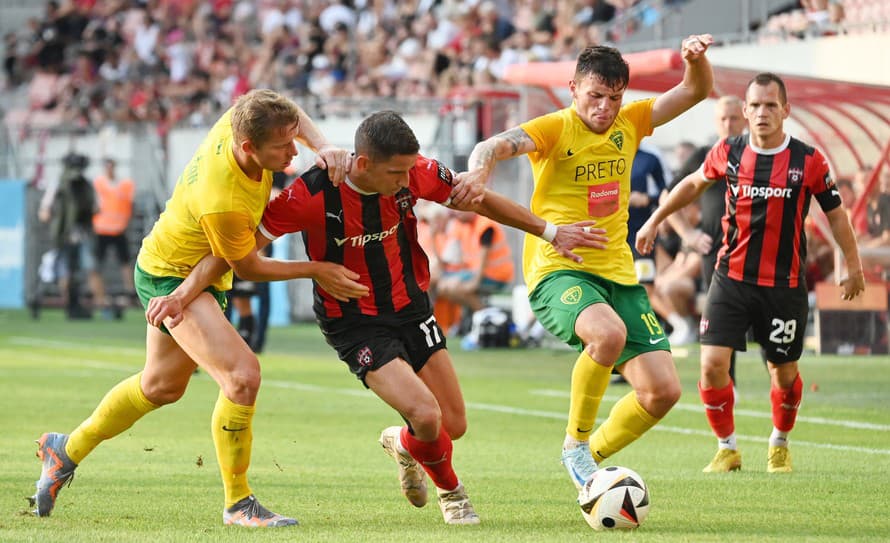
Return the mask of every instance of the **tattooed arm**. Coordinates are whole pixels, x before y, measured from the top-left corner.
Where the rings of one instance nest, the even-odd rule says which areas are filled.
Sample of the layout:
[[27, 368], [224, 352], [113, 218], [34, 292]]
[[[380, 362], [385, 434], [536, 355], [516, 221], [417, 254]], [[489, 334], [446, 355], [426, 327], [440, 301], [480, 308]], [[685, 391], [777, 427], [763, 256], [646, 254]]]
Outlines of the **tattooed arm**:
[[491, 137], [477, 144], [470, 155], [468, 163], [468, 172], [462, 177], [462, 181], [456, 185], [451, 197], [453, 202], [459, 206], [472, 202], [477, 203], [481, 202], [481, 197], [477, 194], [484, 194], [484, 189], [497, 162], [506, 159], [529, 153], [537, 150], [534, 142], [522, 128], [517, 127]]

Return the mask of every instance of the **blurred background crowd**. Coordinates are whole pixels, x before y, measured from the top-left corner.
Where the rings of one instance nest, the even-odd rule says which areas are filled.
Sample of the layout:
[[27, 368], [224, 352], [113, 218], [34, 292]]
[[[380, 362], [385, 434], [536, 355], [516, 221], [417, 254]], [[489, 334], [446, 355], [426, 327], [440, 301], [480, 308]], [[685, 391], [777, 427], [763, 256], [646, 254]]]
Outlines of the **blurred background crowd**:
[[[584, 45], [619, 42], [639, 29], [650, 25], [686, 0], [647, 2], [631, 0], [241, 0], [49, 0], [41, 17], [31, 17], [25, 26], [4, 35], [4, 86], [7, 125], [35, 127], [70, 125], [89, 129], [107, 122], [154, 121], [162, 133], [180, 122], [203, 126], [248, 89], [260, 87], [276, 88], [294, 96], [339, 97], [445, 98], [469, 88], [499, 83], [507, 65], [539, 60], [574, 60]], [[857, 17], [868, 17], [856, 7], [860, 1], [805, 0], [789, 2], [767, 20], [756, 23], [764, 40], [842, 31], [846, 3]]]
[[[585, 46], [604, 43], [626, 50], [644, 50], [645, 44], [627, 45], [692, 0], [50, 0], [21, 26], [6, 30], [2, 47], [4, 62], [0, 88], [0, 110], [9, 139], [37, 138], [38, 160], [33, 180], [40, 181], [44, 133], [61, 128], [63, 133], [92, 134], [112, 125], [149, 126], [163, 141], [174, 127], [207, 127], [240, 95], [254, 88], [274, 88], [297, 99], [313, 115], [337, 114], [339, 106], [375, 108], [375, 99], [403, 105], [428, 99], [432, 108], [480, 95], [478, 91], [502, 88], [507, 66], [536, 61], [574, 61]], [[517, 279], [512, 263], [517, 258], [499, 226], [436, 209], [420, 212], [434, 275], [433, 293], [437, 298], [437, 317], [452, 334], [465, 335], [473, 329], [472, 315], [509, 295]], [[890, 0], [801, 0], [773, 3], [769, 13], [751, 17], [745, 38], [762, 44], [875, 30], [874, 21], [890, 21]], [[666, 229], [646, 283], [654, 307], [671, 331], [674, 346], [696, 341], [698, 305], [703, 286], [701, 259], [692, 244]], [[868, 249], [890, 247], [890, 167], [884, 167], [878, 183], [870, 183], [874, 165], [865, 164], [854, 174], [837, 181], [861, 240], [869, 280], [886, 280], [890, 262], [883, 252]], [[663, 191], [701, 163], [703, 149], [691, 142], [681, 141], [650, 156], [651, 171], [641, 172], [633, 211], [648, 216]], [[138, 194], [134, 208], [133, 180], [114, 170], [114, 160], [105, 156], [103, 171], [92, 181], [97, 187], [108, 181], [115, 192], [101, 195], [94, 207], [115, 206], [128, 209], [121, 228], [100, 235], [130, 237], [129, 244], [137, 243], [154, 214], [142, 210], [143, 225], [134, 227], [130, 217], [141, 218]], [[110, 295], [95, 270], [89, 276], [94, 308], [118, 318], [130, 292], [128, 254], [123, 240], [117, 256], [123, 267]], [[809, 285], [833, 277], [835, 249], [816, 227], [809, 229]], [[514, 315], [524, 343], [533, 344], [537, 338], [533, 320]], [[743, 131], [740, 103], [732, 103], [735, 129], [724, 134], [716, 118], [718, 136]], [[52, 178], [41, 205], [66, 198]], [[117, 244], [107, 242], [98, 255], [98, 267]], [[701, 219], [701, 209], [690, 205], [689, 220], [696, 225]], [[128, 163], [127, 173], [145, 175], [144, 169]], [[864, 212], [853, 213], [855, 203], [865, 198]], [[720, 34], [717, 45], [730, 42], [731, 36]], [[307, 105], [324, 104], [323, 114]]]

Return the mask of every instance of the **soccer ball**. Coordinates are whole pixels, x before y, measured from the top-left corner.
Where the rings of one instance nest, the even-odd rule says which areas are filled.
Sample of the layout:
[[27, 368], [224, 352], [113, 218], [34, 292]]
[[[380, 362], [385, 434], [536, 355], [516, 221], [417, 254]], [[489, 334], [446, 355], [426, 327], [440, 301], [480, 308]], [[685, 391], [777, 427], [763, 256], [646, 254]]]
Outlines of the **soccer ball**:
[[597, 470], [591, 478], [587, 480], [579, 493], [578, 500], [582, 514], [589, 525], [595, 530], [630, 529], [638, 527], [648, 515], [650, 503], [648, 489], [639, 474], [625, 467], [611, 466]]

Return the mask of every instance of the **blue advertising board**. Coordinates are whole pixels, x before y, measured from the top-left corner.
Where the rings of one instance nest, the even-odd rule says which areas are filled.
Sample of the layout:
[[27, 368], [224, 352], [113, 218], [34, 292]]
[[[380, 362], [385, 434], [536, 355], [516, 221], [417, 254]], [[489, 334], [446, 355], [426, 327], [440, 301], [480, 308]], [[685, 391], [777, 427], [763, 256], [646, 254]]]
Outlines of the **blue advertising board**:
[[0, 308], [22, 308], [24, 304], [25, 233], [25, 219], [24, 215], [26, 182], [21, 180], [0, 179], [0, 286]]

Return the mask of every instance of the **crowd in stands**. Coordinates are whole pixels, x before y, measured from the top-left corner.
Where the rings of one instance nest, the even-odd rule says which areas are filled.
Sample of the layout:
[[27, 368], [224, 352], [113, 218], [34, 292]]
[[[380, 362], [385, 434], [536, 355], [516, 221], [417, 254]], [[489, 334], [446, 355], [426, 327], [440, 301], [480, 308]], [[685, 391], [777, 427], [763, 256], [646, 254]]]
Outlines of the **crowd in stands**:
[[[249, 88], [270, 87], [298, 96], [364, 98], [445, 98], [458, 88], [497, 84], [509, 64], [541, 60], [572, 60], [585, 45], [618, 41], [637, 26], [648, 24], [683, 0], [652, 2], [632, 0], [266, 0], [48, 0], [42, 17], [30, 19], [25, 28], [4, 35], [4, 88], [28, 85], [28, 105], [6, 114], [8, 125], [41, 127], [61, 124], [90, 129], [108, 122], [148, 121], [156, 123], [162, 133], [178, 123], [204, 125]], [[802, 0], [791, 2], [762, 25], [761, 34], [765, 39], [835, 33], [848, 13], [858, 17], [885, 3], [868, 0]], [[623, 24], [608, 25], [619, 18]]]
[[792, 38], [804, 38], [810, 36], [830, 35], [839, 33], [845, 13], [843, 3], [838, 0], [801, 0], [791, 2], [777, 10], [766, 22], [761, 33], [762, 41]]
[[456, 87], [496, 84], [508, 64], [536, 60], [574, 59], [582, 47], [605, 40], [602, 26], [640, 0], [409, 0], [107, 0], [49, 0], [42, 18], [32, 18], [25, 29], [5, 34], [4, 82], [7, 89], [28, 84], [28, 107], [7, 114], [7, 123], [36, 127], [60, 125], [93, 128], [107, 122], [147, 121], [156, 123], [162, 132], [179, 123], [206, 124], [243, 92], [256, 87], [276, 88], [296, 96], [402, 98], [446, 97]]
[[760, 42], [764, 43], [794, 39], [805, 39], [809, 37], [830, 36], [839, 34], [867, 32], [890, 29], [890, 4], [884, 0], [794, 0], [774, 11], [759, 31]]
[[[622, 39], [610, 22], [633, 13], [644, 19], [653, 17], [651, 9], [679, 3], [625, 0], [49, 0], [42, 16], [4, 37], [4, 93], [27, 88], [27, 105], [6, 113], [7, 125], [36, 128], [62, 125], [91, 130], [107, 123], [151, 122], [162, 134], [177, 125], [207, 126], [240, 95], [252, 88], [270, 87], [301, 98], [448, 98], [461, 89], [498, 84], [510, 64], [532, 61], [573, 60], [585, 45]], [[764, 39], [814, 36], [840, 32], [847, 17], [855, 19], [888, 3], [871, 0], [802, 0], [793, 2], [767, 20], [760, 30]], [[855, 224], [864, 244], [890, 246], [890, 168], [885, 168], [861, 221]], [[650, 295], [676, 301], [676, 284], [698, 282], [695, 252], [677, 244], [670, 261], [657, 262], [660, 277]], [[810, 256], [813, 280], [831, 274], [833, 249], [812, 227]], [[446, 278], [440, 291], [442, 298], [478, 311], [480, 292], [458, 292]], [[850, 206], [864, 190], [865, 169], [852, 180], [840, 180], [839, 187]], [[685, 289], [678, 304], [683, 319], [692, 322], [690, 300], [694, 299]], [[677, 165], [696, 147], [682, 142], [677, 148]], [[889, 268], [878, 262], [875, 273]], [[620, 33], [634, 26], [621, 24]], [[879, 18], [890, 21], [890, 11]], [[678, 279], [666, 273], [676, 269]], [[661, 316], [668, 321], [668, 308]]]

